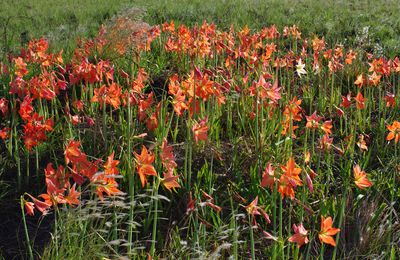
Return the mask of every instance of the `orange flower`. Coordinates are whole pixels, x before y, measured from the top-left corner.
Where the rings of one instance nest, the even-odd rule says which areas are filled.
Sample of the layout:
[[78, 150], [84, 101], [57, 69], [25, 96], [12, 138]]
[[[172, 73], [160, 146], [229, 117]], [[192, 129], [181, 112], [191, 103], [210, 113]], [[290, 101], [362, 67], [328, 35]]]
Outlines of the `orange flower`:
[[194, 134], [194, 138], [196, 143], [201, 140], [205, 140], [205, 142], [208, 138], [207, 133], [209, 128], [207, 125], [208, 118], [206, 116], [206, 118], [202, 120], [198, 123], [194, 123], [192, 130]]
[[75, 163], [79, 163], [86, 162], [87, 160], [86, 155], [80, 151], [79, 147], [80, 143], [80, 141], [75, 141], [71, 139], [64, 153], [66, 160], [67, 164], [70, 162]]
[[286, 166], [282, 165], [280, 166], [283, 172], [279, 180], [279, 182], [278, 191], [281, 195], [283, 199], [286, 195], [293, 199], [295, 195], [294, 189], [298, 186], [302, 186], [302, 182], [299, 176], [300, 172], [301, 174], [301, 169], [296, 167], [296, 164], [293, 158], [291, 157], [287, 163]]
[[359, 91], [355, 99], [356, 103], [357, 109], [363, 109], [365, 107], [365, 103], [367, 99], [363, 97], [362, 93], [360, 92]]
[[337, 234], [340, 230], [340, 229], [332, 227], [332, 219], [333, 218], [329, 217], [325, 219], [322, 215], [321, 218], [321, 230], [319, 233], [319, 239], [321, 243], [324, 243], [329, 244], [333, 246], [336, 246], [335, 239], [334, 241], [333, 236]]
[[104, 166], [104, 173], [107, 175], [115, 175], [119, 174], [119, 170], [118, 170], [117, 166], [119, 163], [119, 161], [118, 160], [114, 160], [114, 151], [107, 159], [107, 161], [105, 165]]
[[333, 126], [332, 125], [332, 120], [327, 120], [329, 121], [325, 121], [321, 127], [321, 131], [322, 129], [325, 133], [325, 134], [329, 135], [332, 134], [332, 130], [331, 130]]
[[67, 203], [72, 206], [75, 205], [79, 205], [80, 201], [79, 202], [79, 197], [81, 193], [76, 191], [75, 186], [76, 188], [76, 183], [75, 183], [70, 190], [69, 193], [65, 198], [66, 203]]
[[146, 175], [150, 176], [157, 176], [157, 172], [152, 164], [154, 161], [154, 155], [150, 152], [149, 152], [145, 146], [142, 146], [142, 150], [140, 155], [135, 152], [134, 153], [137, 163], [137, 171], [139, 175], [143, 187], [144, 187], [147, 181]]
[[164, 173], [164, 178], [162, 178], [162, 184], [167, 188], [170, 192], [172, 188], [179, 188], [181, 187], [179, 183], [177, 181], [179, 177], [178, 175], [174, 175], [173, 173], [173, 169], [168, 170], [166, 171], [168, 172]]
[[307, 236], [308, 232], [304, 227], [302, 223], [300, 223], [297, 227], [294, 223], [293, 225], [293, 229], [295, 233], [295, 234], [288, 239], [289, 242], [293, 242], [298, 244], [296, 245], [300, 248], [303, 244], [307, 244], [309, 241]]
[[299, 176], [299, 175], [301, 172], [302, 171], [301, 168], [297, 168], [294, 160], [292, 156], [288, 161], [286, 165], [286, 166], [281, 165], [281, 168], [283, 172], [283, 175], [288, 179], [290, 184], [295, 188], [298, 186], [302, 186], [302, 182]]
[[397, 144], [400, 139], [400, 122], [398, 121], [394, 121], [392, 125], [388, 125], [387, 128], [390, 131], [388, 135], [387, 136], [386, 140], [389, 141], [393, 139], [395, 139], [395, 144]]
[[34, 214], [34, 204], [35, 203], [31, 202], [24, 201], [25, 210], [27, 215], [33, 216]]
[[358, 164], [353, 168], [353, 169], [355, 181], [354, 181], [357, 187], [361, 189], [367, 188], [372, 186], [372, 184], [368, 179], [364, 170], [363, 172]]

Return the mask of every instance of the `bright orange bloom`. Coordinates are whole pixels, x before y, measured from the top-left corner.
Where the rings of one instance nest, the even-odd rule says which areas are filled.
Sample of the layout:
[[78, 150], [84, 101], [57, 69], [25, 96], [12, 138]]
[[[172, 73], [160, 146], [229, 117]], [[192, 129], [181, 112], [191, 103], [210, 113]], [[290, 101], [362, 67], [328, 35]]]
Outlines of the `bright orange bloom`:
[[144, 187], [147, 181], [146, 175], [149, 176], [157, 176], [157, 172], [152, 164], [153, 163], [155, 158], [153, 154], [147, 150], [146, 146], [142, 146], [142, 150], [140, 155], [135, 152], [134, 153], [137, 163], [137, 171], [139, 175], [143, 187]]
[[358, 93], [355, 99], [356, 103], [357, 109], [363, 109], [365, 107], [365, 103], [367, 99], [368, 98], [364, 98], [361, 92], [358, 92]]
[[290, 184], [295, 188], [298, 186], [302, 186], [302, 182], [299, 176], [299, 175], [301, 172], [302, 171], [301, 168], [296, 167], [296, 164], [292, 156], [288, 161], [286, 165], [287, 166], [281, 165], [282, 172], [283, 170], [283, 175], [288, 179]]
[[389, 141], [393, 139], [395, 139], [395, 144], [397, 144], [400, 139], [400, 122], [398, 121], [394, 121], [392, 125], [387, 125], [387, 129], [390, 131], [388, 135], [387, 136], [386, 140]]
[[114, 160], [114, 152], [109, 156], [108, 156], [106, 164], [104, 166], [104, 173], [107, 175], [115, 175], [119, 174], [119, 171], [117, 167], [119, 163], [119, 161], [118, 160]]
[[298, 248], [300, 248], [303, 244], [307, 244], [309, 241], [307, 236], [308, 232], [304, 227], [302, 223], [300, 223], [300, 224], [296, 226], [297, 225], [293, 224], [293, 229], [295, 233], [295, 234], [288, 239], [289, 242], [292, 242], [297, 243]]
[[162, 178], [162, 184], [167, 188], [170, 192], [172, 188], [179, 188], [181, 187], [179, 183], [177, 181], [179, 177], [178, 175], [174, 175], [173, 172], [172, 168], [171, 170], [167, 170], [166, 174], [165, 172], [164, 174], [164, 178]]
[[358, 164], [353, 168], [354, 176], [355, 180], [354, 181], [357, 187], [361, 189], [367, 188], [372, 186], [372, 184], [368, 179], [364, 170], [363, 172]]
[[294, 159], [291, 157], [287, 163], [286, 165], [282, 165], [280, 166], [283, 172], [279, 180], [278, 192], [281, 194], [282, 198], [286, 197], [284, 196], [288, 196], [293, 199], [295, 195], [294, 189], [298, 186], [302, 186], [302, 182], [299, 176], [301, 172], [301, 168], [297, 168]]
[[87, 158], [85, 154], [81, 152], [79, 148], [80, 144], [80, 141], [75, 141], [71, 139], [67, 147], [64, 152], [67, 164], [70, 162], [75, 163], [79, 163], [86, 162], [87, 160]]
[[327, 120], [329, 121], [325, 121], [321, 127], [321, 131], [322, 129], [325, 133], [325, 134], [329, 135], [332, 134], [332, 130], [331, 129], [333, 128], [332, 124], [332, 120]]
[[72, 206], [75, 205], [79, 205], [80, 201], [79, 202], [79, 197], [81, 193], [76, 191], [75, 186], [76, 188], [76, 182], [71, 188], [68, 195], [64, 198], [66, 202], [67, 203]]
[[326, 218], [326, 220], [322, 215], [321, 218], [321, 230], [319, 233], [319, 239], [321, 243], [324, 243], [329, 244], [335, 247], [336, 245], [335, 241], [332, 237], [338, 233], [341, 230], [337, 228], [333, 228], [332, 225], [333, 222], [331, 217]]
[[207, 133], [209, 128], [207, 125], [208, 118], [206, 116], [206, 118], [202, 120], [198, 123], [194, 123], [192, 129], [192, 130], [194, 134], [194, 139], [196, 143], [201, 140], [205, 140], [205, 142], [208, 138]]
[[346, 54], [345, 63], [351, 65], [354, 59], [356, 58], [357, 54], [357, 53], [352, 50], [351, 50]]
[[109, 196], [116, 194], [120, 194], [121, 192], [118, 188], [118, 183], [112, 178], [108, 178], [104, 177], [104, 174], [100, 174], [102, 175], [97, 176], [94, 182], [95, 184], [96, 182], [96, 190], [97, 194], [102, 201], [103, 199], [103, 193], [106, 193], [108, 197]]

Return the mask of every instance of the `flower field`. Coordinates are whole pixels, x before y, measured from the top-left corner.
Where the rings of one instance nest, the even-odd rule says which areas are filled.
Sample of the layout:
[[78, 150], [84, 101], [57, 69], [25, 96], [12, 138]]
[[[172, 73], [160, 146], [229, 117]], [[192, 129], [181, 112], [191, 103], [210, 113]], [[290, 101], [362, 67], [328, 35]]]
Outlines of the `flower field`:
[[249, 26], [221, 28], [212, 22], [200, 21], [192, 25], [170, 20], [151, 25], [121, 14], [101, 26], [95, 36], [78, 38], [73, 49], [66, 52], [53, 48], [47, 38], [32, 38], [17, 51], [10, 51], [0, 63], [0, 137], [1, 187], [15, 191], [14, 203], [19, 224], [19, 249], [15, 256], [22, 259], [315, 259], [398, 259], [400, 240], [400, 160], [398, 154], [400, 135], [400, 59], [394, 55], [382, 55], [364, 46], [326, 42], [324, 35], [305, 33], [296, 25], [268, 25], [258, 29]]

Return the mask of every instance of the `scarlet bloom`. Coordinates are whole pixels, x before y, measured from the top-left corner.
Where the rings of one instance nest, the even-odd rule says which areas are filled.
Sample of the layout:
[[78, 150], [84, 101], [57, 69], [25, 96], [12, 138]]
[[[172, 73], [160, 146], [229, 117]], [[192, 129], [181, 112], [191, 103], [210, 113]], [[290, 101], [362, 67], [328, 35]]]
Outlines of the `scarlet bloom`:
[[346, 96], [342, 96], [342, 101], [341, 106], [344, 108], [350, 107], [351, 103], [351, 93], [347, 94]]
[[333, 222], [331, 217], [326, 218], [326, 220], [322, 215], [321, 218], [321, 230], [319, 233], [319, 239], [321, 243], [324, 243], [329, 244], [335, 247], [336, 245], [335, 241], [332, 237], [338, 233], [341, 230], [337, 228], [333, 228], [332, 225]]
[[387, 128], [390, 131], [388, 135], [387, 136], [386, 140], [389, 141], [393, 139], [395, 139], [395, 144], [397, 144], [400, 138], [400, 122], [398, 121], [394, 121], [392, 125], [388, 125]]
[[140, 155], [135, 152], [134, 153], [137, 163], [137, 171], [139, 175], [143, 187], [144, 187], [147, 181], [146, 175], [147, 176], [157, 176], [157, 172], [152, 164], [153, 163], [155, 158], [153, 154], [147, 150], [146, 146], [142, 146], [142, 150]]
[[358, 164], [355, 167], [354, 165], [353, 171], [355, 180], [354, 181], [357, 187], [361, 189], [364, 189], [372, 186], [372, 184], [368, 179], [364, 170], [363, 172]]
[[367, 99], [363, 97], [362, 93], [360, 92], [359, 91], [355, 99], [356, 103], [357, 109], [363, 109], [365, 107], [365, 103]]
[[194, 138], [196, 143], [201, 140], [207, 140], [208, 138], [207, 133], [209, 128], [207, 125], [208, 118], [206, 116], [206, 118], [202, 120], [198, 123], [194, 123], [192, 130], [194, 134]]
[[296, 245], [300, 248], [303, 244], [307, 244], [309, 241], [308, 237], [307, 236], [308, 232], [304, 227], [302, 223], [300, 223], [300, 224], [296, 226], [297, 225], [293, 224], [293, 229], [295, 233], [295, 234], [288, 239], [289, 242], [293, 242], [298, 244]]
[[386, 107], [388, 107], [395, 108], [396, 104], [395, 95], [391, 93], [388, 92], [384, 98], [386, 102]]

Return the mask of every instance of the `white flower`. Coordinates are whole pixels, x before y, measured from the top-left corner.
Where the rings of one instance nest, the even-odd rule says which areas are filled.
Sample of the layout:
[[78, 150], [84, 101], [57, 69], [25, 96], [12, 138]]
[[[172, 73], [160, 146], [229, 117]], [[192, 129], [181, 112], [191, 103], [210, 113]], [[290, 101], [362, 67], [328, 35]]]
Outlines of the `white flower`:
[[303, 64], [301, 59], [300, 58], [296, 66], [296, 71], [299, 77], [301, 78], [301, 75], [306, 75], [307, 73], [305, 69], [303, 68], [305, 68], [305, 64]]

